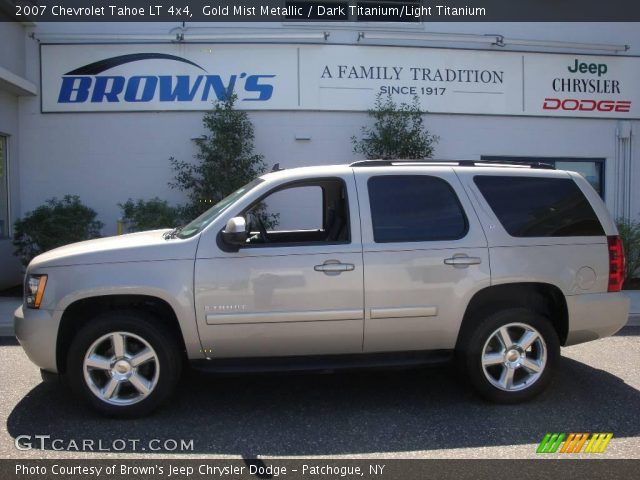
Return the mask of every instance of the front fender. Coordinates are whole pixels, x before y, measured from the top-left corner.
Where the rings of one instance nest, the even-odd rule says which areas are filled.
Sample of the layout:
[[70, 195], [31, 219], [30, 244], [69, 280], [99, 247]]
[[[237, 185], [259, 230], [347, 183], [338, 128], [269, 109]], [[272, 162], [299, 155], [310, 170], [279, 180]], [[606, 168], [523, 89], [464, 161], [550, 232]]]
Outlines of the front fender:
[[203, 357], [195, 316], [193, 285], [193, 259], [142, 262], [78, 265], [66, 267], [52, 267], [45, 272], [49, 275], [41, 308], [55, 311], [60, 315], [76, 301], [97, 297], [119, 295], [142, 295], [161, 299], [173, 309], [180, 326], [189, 358], [199, 358]]

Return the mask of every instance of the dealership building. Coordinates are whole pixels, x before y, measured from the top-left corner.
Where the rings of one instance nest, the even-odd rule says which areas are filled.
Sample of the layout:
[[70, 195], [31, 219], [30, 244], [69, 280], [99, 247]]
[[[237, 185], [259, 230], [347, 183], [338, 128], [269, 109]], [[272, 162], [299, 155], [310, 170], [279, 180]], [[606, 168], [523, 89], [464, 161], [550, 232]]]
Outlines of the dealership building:
[[202, 113], [230, 92], [238, 95], [237, 107], [248, 111], [255, 128], [255, 147], [269, 166], [278, 163], [284, 168], [356, 161], [350, 138], [372, 123], [367, 114], [379, 93], [391, 94], [397, 102], [410, 102], [418, 96], [428, 130], [439, 137], [434, 156], [439, 159], [496, 159], [546, 162], [582, 173], [598, 191], [613, 215], [640, 218], [640, 29], [638, 23], [391, 23], [377, 22], [329, 23], [274, 22], [266, 23], [19, 23], [3, 12], [0, 0], [0, 123], [0, 289], [20, 283], [21, 269], [10, 240], [13, 222], [48, 199], [73, 194], [99, 213], [104, 235], [115, 234], [122, 201], [160, 197], [176, 204], [185, 201], [182, 193], [167, 186], [174, 176], [168, 159], [191, 160], [196, 152], [196, 142], [204, 133]]

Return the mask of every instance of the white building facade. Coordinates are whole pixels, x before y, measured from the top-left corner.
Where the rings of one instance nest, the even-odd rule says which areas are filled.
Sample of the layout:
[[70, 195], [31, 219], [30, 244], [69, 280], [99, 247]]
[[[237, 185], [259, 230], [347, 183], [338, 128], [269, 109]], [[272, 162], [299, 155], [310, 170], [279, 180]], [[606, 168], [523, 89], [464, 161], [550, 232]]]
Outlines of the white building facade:
[[397, 102], [410, 102], [415, 94], [426, 112], [426, 127], [440, 138], [433, 155], [439, 159], [504, 159], [547, 162], [583, 173], [600, 193], [614, 216], [640, 217], [640, 147], [638, 140], [640, 109], [640, 27], [637, 23], [422, 23], [418, 24], [352, 23], [348, 24], [256, 23], [211, 24], [125, 23], [53, 23], [25, 24], [0, 21], [0, 47], [0, 288], [20, 283], [20, 269], [10, 241], [13, 221], [51, 198], [74, 194], [96, 211], [105, 225], [103, 235], [114, 235], [121, 212], [117, 203], [131, 199], [161, 197], [174, 204], [185, 200], [181, 193], [168, 187], [173, 175], [167, 159], [191, 160], [196, 151], [194, 139], [203, 134], [202, 115], [212, 102], [230, 92], [238, 94], [238, 107], [248, 111], [255, 128], [255, 148], [270, 166], [277, 163], [284, 167], [352, 162], [358, 158], [352, 151], [351, 138], [371, 123], [366, 111], [373, 106], [377, 93], [390, 93]]

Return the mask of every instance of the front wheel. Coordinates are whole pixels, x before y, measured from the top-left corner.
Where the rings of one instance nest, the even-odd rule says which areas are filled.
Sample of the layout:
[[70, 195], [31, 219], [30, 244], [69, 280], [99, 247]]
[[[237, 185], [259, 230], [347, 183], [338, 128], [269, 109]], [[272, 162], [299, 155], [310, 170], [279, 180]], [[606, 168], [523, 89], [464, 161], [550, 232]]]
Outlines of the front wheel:
[[498, 312], [479, 320], [476, 326], [468, 331], [462, 341], [458, 354], [472, 384], [481, 395], [489, 400], [501, 403], [515, 403], [529, 400], [543, 391], [549, 383], [559, 361], [560, 347], [557, 334], [548, 319], [541, 314], [522, 308], [515, 308]]
[[179, 378], [181, 362], [180, 353], [174, 338], [169, 330], [160, 321], [141, 312], [129, 311], [113, 311], [98, 316], [90, 321], [81, 329], [73, 340], [68, 355], [66, 376], [74, 392], [85, 398], [93, 408], [106, 415], [118, 417], [134, 417], [148, 414], [168, 398], [174, 389]]

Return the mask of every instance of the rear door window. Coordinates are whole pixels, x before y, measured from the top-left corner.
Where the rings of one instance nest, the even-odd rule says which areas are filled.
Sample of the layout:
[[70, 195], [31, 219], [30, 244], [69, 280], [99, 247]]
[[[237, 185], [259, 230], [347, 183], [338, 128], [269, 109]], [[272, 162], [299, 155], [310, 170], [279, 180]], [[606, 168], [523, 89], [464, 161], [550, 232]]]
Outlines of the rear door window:
[[474, 177], [474, 181], [482, 194], [504, 228], [512, 237], [555, 237], [578, 236], [597, 236], [604, 235], [603, 229], [593, 209], [580, 189], [572, 179], [539, 177], [501, 176], [479, 175]]
[[376, 243], [456, 240], [465, 236], [467, 231], [467, 219], [456, 194], [448, 182], [438, 177], [418, 175], [391, 175], [387, 176], [376, 176], [369, 179], [368, 188], [374, 239]]

